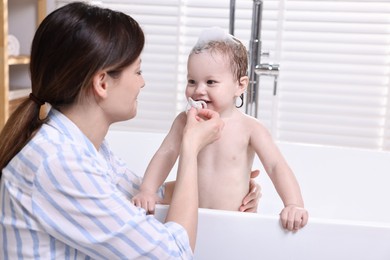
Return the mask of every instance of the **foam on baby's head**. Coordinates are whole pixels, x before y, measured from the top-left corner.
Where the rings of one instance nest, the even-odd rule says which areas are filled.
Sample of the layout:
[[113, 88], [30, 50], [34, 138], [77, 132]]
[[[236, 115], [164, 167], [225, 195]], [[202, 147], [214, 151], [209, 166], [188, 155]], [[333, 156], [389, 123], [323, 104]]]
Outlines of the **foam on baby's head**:
[[218, 27], [212, 27], [202, 31], [195, 46], [195, 48], [200, 47], [207, 44], [208, 43], [213, 41], [228, 42], [236, 42], [233, 36], [225, 32], [222, 28]]
[[190, 56], [194, 54], [198, 54], [204, 52], [209, 52], [211, 55], [216, 54], [222, 54], [228, 63], [230, 63], [231, 71], [236, 79], [239, 79], [243, 76], [247, 76], [248, 60], [248, 53], [246, 48], [239, 39], [238, 39], [224, 31], [222, 28], [216, 27], [213, 27], [206, 29], [201, 32], [197, 42], [190, 52]]

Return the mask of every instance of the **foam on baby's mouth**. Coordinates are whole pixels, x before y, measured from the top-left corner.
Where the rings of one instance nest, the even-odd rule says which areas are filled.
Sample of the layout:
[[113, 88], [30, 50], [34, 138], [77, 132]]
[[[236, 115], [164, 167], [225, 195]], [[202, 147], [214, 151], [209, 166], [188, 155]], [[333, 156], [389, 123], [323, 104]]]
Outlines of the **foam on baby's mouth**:
[[186, 110], [187, 111], [192, 107], [197, 108], [195, 109], [200, 109], [204, 108], [203, 109], [207, 108], [207, 106], [206, 102], [201, 100], [197, 101], [193, 100], [190, 96], [188, 99], [188, 102]]

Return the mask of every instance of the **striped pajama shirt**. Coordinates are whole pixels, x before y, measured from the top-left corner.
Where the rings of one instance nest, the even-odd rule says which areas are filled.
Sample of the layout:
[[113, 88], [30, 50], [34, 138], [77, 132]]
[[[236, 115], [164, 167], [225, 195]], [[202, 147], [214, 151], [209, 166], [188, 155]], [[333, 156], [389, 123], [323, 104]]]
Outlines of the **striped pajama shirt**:
[[[51, 109], [48, 122], [44, 124], [32, 139], [10, 162], [2, 171], [0, 194], [0, 259], [192, 259], [193, 257], [187, 234], [183, 227], [173, 221], [163, 224], [130, 203], [130, 199], [138, 190], [142, 179], [127, 169], [123, 162], [112, 154], [106, 142], [104, 141], [98, 152], [93, 145], [71, 121], [58, 111]], [[162, 197], [163, 188], [159, 192]], [[138, 147], [129, 147], [130, 150]]]

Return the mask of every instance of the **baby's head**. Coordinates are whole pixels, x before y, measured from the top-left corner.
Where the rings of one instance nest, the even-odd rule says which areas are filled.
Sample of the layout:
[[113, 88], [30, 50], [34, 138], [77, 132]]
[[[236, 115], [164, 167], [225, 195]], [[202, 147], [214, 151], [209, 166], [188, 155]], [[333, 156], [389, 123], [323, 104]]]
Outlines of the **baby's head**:
[[247, 75], [248, 63], [248, 54], [246, 49], [242, 42], [233, 36], [225, 32], [221, 28], [213, 27], [202, 31], [197, 42], [191, 51], [190, 56], [194, 54], [200, 53], [206, 51], [212, 54], [220, 54], [224, 55], [227, 60], [230, 64], [231, 71], [235, 79], [239, 80], [242, 77]]

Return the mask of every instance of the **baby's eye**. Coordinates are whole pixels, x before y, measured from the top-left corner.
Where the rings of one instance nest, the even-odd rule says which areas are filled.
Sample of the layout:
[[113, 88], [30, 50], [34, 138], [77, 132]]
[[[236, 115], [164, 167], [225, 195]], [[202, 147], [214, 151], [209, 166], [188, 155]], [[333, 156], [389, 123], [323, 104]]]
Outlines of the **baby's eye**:
[[207, 83], [209, 85], [215, 84], [217, 82], [213, 80], [208, 80]]
[[187, 81], [187, 83], [193, 85], [191, 84], [195, 84], [195, 81], [190, 79]]

